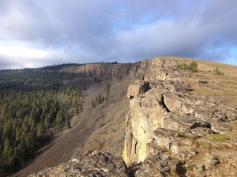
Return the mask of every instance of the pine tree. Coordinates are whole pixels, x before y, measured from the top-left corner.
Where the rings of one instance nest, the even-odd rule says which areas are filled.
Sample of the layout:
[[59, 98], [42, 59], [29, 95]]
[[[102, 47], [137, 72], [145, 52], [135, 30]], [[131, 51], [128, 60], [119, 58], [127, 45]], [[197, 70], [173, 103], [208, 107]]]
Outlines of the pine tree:
[[11, 165], [13, 162], [13, 150], [11, 146], [10, 147], [10, 142], [8, 138], [6, 138], [6, 140], [4, 142], [3, 155], [4, 163], [7, 165]]
[[107, 82], [105, 90], [106, 92], [106, 98], [107, 104], [109, 99], [110, 93], [111, 85], [108, 83]]

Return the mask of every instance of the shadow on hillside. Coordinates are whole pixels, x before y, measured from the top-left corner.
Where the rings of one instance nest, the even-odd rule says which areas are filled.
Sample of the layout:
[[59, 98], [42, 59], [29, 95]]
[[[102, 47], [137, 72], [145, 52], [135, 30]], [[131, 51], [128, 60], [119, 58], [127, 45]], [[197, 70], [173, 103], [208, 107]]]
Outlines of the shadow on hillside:
[[40, 146], [39, 150], [36, 151], [32, 157], [21, 166], [19, 166], [15, 169], [17, 170], [12, 171], [11, 175], [10, 173], [9, 175], [15, 177], [19, 176], [17, 175], [19, 171], [31, 164], [33, 162], [34, 162], [35, 159], [42, 154], [48, 149], [56, 143], [59, 136], [60, 135], [55, 135], [55, 136], [51, 138], [46, 141]]

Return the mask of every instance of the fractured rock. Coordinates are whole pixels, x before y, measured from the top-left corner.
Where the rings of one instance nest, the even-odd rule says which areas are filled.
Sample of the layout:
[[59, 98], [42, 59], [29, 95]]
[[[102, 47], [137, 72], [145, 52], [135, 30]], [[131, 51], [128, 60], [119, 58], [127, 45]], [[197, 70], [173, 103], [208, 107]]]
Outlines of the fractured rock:
[[75, 177], [116, 177], [127, 177], [126, 172], [126, 167], [122, 159], [117, 157], [113, 157], [110, 153], [99, 152], [96, 151], [85, 155], [82, 159], [74, 159], [68, 162], [62, 164], [56, 167], [46, 169], [39, 172], [40, 173], [30, 175], [29, 177], [66, 177], [70, 176]]
[[192, 87], [184, 80], [192, 73], [184, 71], [177, 71], [177, 62], [174, 61], [168, 62], [164, 60], [154, 60], [154, 61], [142, 63], [142, 67], [146, 68], [143, 79], [133, 82], [128, 89], [128, 97], [134, 99], [130, 99], [130, 109], [127, 115], [126, 122], [126, 130], [123, 157], [127, 165], [130, 165], [137, 162], [142, 162], [148, 157], [156, 152], [160, 152], [158, 147], [165, 147], [174, 155], [180, 158], [189, 158], [197, 153], [191, 148], [191, 140], [185, 137], [178, 137], [177, 134], [182, 133], [189, 135], [196, 138], [202, 137], [214, 133], [225, 133], [231, 131], [230, 121], [236, 120], [237, 113], [236, 109], [226, 106], [224, 100], [205, 96], [192, 92]]
[[183, 175], [186, 171], [185, 167], [184, 166], [181, 161], [176, 160], [171, 158], [171, 157], [164, 155], [155, 155], [149, 157], [141, 164], [140, 168], [136, 171], [134, 176], [137, 177], [165, 177], [163, 176], [170, 177], [175, 175], [178, 176], [183, 176]]

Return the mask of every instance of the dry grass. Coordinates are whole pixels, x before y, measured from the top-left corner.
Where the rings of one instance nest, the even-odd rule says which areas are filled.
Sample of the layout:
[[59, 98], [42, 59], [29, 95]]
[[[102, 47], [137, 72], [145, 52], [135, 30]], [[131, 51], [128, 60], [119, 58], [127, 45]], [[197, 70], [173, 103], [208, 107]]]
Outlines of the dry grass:
[[[218, 97], [223, 98], [225, 98], [228, 103], [237, 107], [237, 66], [233, 66], [224, 64], [210, 62], [202, 60], [194, 60], [199, 63], [197, 68], [198, 72], [193, 73], [191, 78], [187, 78], [187, 81], [190, 83], [194, 90], [194, 92], [198, 93], [202, 95]], [[188, 64], [192, 63], [193, 59], [189, 58], [166, 57], [165, 57], [160, 58], [164, 59], [170, 63], [174, 63], [181, 65], [185, 63]], [[205, 86], [201, 86], [199, 83], [200, 79], [208, 82], [209, 83]], [[218, 68], [220, 72], [224, 72], [224, 75], [218, 75], [214, 74], [214, 71]], [[155, 58], [154, 61], [161, 59], [159, 58]]]
[[[199, 61], [198, 64], [198, 73], [193, 74], [193, 77], [188, 79], [188, 82], [191, 83], [192, 87], [193, 87], [195, 92], [200, 94], [203, 95], [217, 97], [224, 98], [228, 103], [237, 107], [237, 67], [228, 65], [211, 63], [209, 62]], [[213, 71], [218, 67], [220, 71], [224, 73], [224, 75], [217, 75], [213, 74]], [[201, 80], [206, 81], [208, 82], [206, 86], [200, 85], [199, 82]]]

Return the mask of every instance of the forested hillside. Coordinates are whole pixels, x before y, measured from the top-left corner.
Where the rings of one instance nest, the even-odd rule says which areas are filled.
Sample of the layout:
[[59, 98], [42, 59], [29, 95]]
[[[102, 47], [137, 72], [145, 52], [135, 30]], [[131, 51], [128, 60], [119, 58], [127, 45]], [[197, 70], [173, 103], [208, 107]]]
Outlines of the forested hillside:
[[76, 64], [68, 64], [49, 66], [41, 68], [33, 69], [7, 70], [0, 70], [0, 158], [0, 176], [5, 176], [10, 173], [13, 173], [24, 165], [35, 157], [41, 156], [38, 152], [42, 152], [46, 145], [54, 141], [58, 136], [54, 139], [55, 135], [62, 136], [57, 133], [70, 127], [70, 119], [76, 115], [80, 115], [83, 108], [82, 91], [88, 90], [95, 85], [107, 83], [105, 87], [106, 93], [103, 95], [92, 93], [90, 100], [88, 100], [91, 110], [94, 102], [94, 108], [104, 101], [108, 102], [110, 87], [107, 82], [114, 79], [120, 81], [136, 71], [136, 65], [128, 64], [119, 64], [115, 62], [113, 63]]
[[70, 127], [70, 118], [81, 111], [82, 107], [80, 99], [80, 89], [77, 87], [70, 84], [71, 81], [79, 76], [76, 74], [59, 72], [59, 69], [64, 66], [56, 66], [39, 69], [11, 70], [0, 71], [0, 151], [0, 175], [5, 176], [7, 172], [11, 172], [23, 165], [28, 160], [32, 158], [36, 151], [52, 138], [57, 132]]

